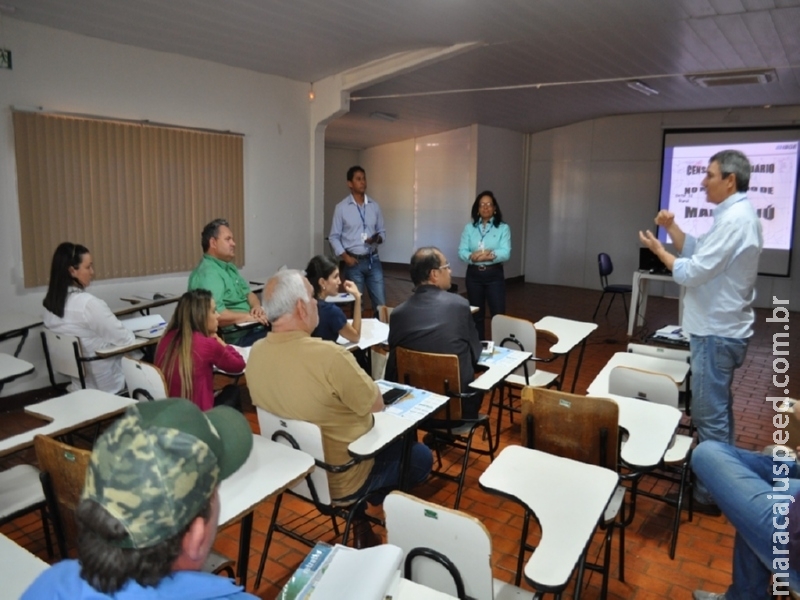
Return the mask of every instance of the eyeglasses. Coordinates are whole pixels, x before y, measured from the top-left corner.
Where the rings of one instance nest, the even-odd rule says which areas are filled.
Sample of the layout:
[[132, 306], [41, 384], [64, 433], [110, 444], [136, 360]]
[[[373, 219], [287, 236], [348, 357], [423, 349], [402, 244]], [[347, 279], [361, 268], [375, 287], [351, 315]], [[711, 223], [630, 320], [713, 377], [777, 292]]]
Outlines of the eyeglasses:
[[492, 207], [494, 206], [492, 202], [485, 203], [483, 202], [479, 204], [480, 209], [481, 208], [486, 207]]
[[450, 270], [451, 268], [451, 267], [450, 263], [446, 263], [446, 264], [439, 267], [437, 268], [440, 270]]

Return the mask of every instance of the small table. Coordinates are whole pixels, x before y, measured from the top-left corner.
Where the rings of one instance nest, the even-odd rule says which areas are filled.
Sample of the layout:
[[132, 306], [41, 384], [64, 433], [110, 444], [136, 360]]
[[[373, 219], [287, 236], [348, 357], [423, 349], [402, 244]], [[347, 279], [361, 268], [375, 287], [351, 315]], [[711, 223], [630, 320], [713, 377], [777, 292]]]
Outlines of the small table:
[[587, 394], [594, 396], [603, 396], [608, 392], [610, 371], [617, 366], [623, 366], [666, 375], [670, 377], [680, 386], [686, 378], [690, 369], [689, 363], [634, 353], [624, 352], [616, 352], [595, 378], [587, 389]]
[[343, 293], [339, 293], [332, 296], [327, 296], [325, 299], [326, 302], [337, 304], [345, 304], [355, 302], [355, 297], [351, 294], [345, 292]]
[[[647, 271], [637, 270], [633, 272], [631, 305], [629, 314], [627, 336], [632, 336], [635, 328], [643, 326], [646, 309], [648, 296], [649, 281], [652, 280], [670, 282], [675, 283], [672, 275], [657, 274]], [[682, 324], [683, 297], [685, 293], [685, 288], [680, 285], [680, 293], [678, 307], [678, 322]]]
[[120, 299], [127, 302], [132, 303], [132, 306], [123, 308], [113, 311], [117, 317], [134, 313], [139, 312], [143, 315], [149, 315], [152, 308], [178, 302], [181, 296], [178, 294], [168, 294], [161, 298], [148, 300], [148, 299], [135, 296], [121, 297]]
[[511, 445], [502, 451], [479, 478], [479, 484], [482, 489], [517, 501], [534, 514], [541, 527], [542, 539], [526, 564], [523, 572], [527, 581], [538, 590], [545, 592], [560, 591], [566, 586], [592, 535], [618, 482], [618, 475], [613, 471], [519, 446]]
[[[374, 346], [388, 343], [389, 325], [374, 318], [362, 319], [361, 326], [361, 335], [358, 342], [349, 342], [346, 338], [339, 336], [337, 340], [337, 344], [344, 346], [347, 350], [354, 351], [358, 349], [365, 350], [369, 349]], [[352, 324], [351, 318], [348, 322]]]
[[562, 389], [564, 385], [564, 381], [569, 357], [576, 345], [581, 344], [578, 360], [574, 372], [572, 384], [570, 392], [574, 392], [583, 358], [587, 340], [589, 335], [599, 327], [595, 322], [584, 322], [550, 316], [546, 316], [533, 325], [537, 330], [555, 336], [558, 342], [549, 348], [551, 354], [565, 356], [560, 377]]
[[98, 390], [84, 389], [26, 407], [25, 412], [49, 422], [43, 426], [35, 428], [0, 441], [0, 457], [8, 454], [32, 446], [34, 437], [39, 434], [55, 437], [76, 429], [107, 419], [123, 412], [130, 405], [136, 402], [133, 399], [112, 394]]
[[469, 384], [469, 387], [480, 390], [488, 391], [503, 380], [511, 373], [519, 367], [531, 356], [531, 353], [507, 348], [499, 348], [491, 358], [482, 360], [477, 363], [481, 366], [488, 367], [488, 370], [482, 374], [476, 379]]
[[229, 526], [241, 520], [239, 547], [239, 554], [236, 567], [240, 585], [246, 587], [253, 517], [253, 512], [259, 503], [281, 493], [286, 489], [293, 486], [314, 469], [315, 461], [310, 455], [285, 445], [254, 434], [252, 452], [243, 466], [220, 484], [219, 490], [220, 500], [220, 528]]
[[122, 346], [113, 346], [97, 350], [95, 353], [98, 357], [106, 358], [120, 355], [152, 345], [157, 345], [163, 335], [158, 337], [150, 338], [136, 337], [133, 343]]
[[627, 431], [629, 436], [620, 453], [621, 460], [635, 472], [645, 472], [657, 466], [669, 448], [681, 418], [682, 414], [677, 408], [645, 401], [640, 399], [604, 393], [592, 395], [615, 400], [619, 407], [619, 427]]
[[382, 386], [405, 388], [409, 390], [408, 396], [386, 407], [381, 412], [373, 413], [374, 421], [373, 427], [367, 432], [349, 444], [348, 451], [352, 456], [365, 459], [373, 457], [382, 449], [401, 436], [414, 429], [418, 423], [422, 421], [448, 402], [449, 398], [442, 395], [395, 383], [378, 380], [377, 385]]
[[14, 357], [18, 356], [31, 329], [42, 325], [43, 321], [41, 317], [13, 311], [3, 311], [0, 315], [0, 342], [17, 337], [21, 338], [14, 353]]
[[0, 579], [3, 583], [3, 596], [7, 598], [19, 598], [22, 594], [42, 572], [49, 568], [49, 565], [4, 535], [0, 533]]
[[34, 365], [28, 362], [5, 353], [0, 353], [0, 391], [2, 391], [4, 384], [27, 374], [31, 373], [34, 369]]

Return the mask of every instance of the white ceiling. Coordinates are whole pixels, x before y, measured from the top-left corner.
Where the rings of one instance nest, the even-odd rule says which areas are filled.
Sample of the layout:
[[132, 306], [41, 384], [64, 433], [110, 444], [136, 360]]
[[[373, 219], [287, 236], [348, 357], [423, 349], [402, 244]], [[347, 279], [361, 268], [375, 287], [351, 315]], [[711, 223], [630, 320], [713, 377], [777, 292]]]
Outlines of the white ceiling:
[[[354, 92], [350, 113], [327, 126], [327, 145], [362, 148], [477, 123], [529, 133], [601, 116], [627, 113], [800, 104], [800, 0], [166, 0], [0, 0], [0, 14], [107, 40], [200, 58], [310, 83], [396, 52], [467, 42], [484, 42], [474, 49]], [[689, 73], [762, 68], [775, 68], [779, 80], [773, 83], [707, 89], [690, 84], [682, 76]], [[378, 99], [361, 98], [543, 83], [539, 89], [480, 91]], [[661, 93], [648, 97], [626, 87], [625, 79], [642, 79]], [[369, 118], [374, 111], [396, 114], [399, 120], [391, 123]], [[615, 80], [602, 83], [582, 83], [601, 79]]]

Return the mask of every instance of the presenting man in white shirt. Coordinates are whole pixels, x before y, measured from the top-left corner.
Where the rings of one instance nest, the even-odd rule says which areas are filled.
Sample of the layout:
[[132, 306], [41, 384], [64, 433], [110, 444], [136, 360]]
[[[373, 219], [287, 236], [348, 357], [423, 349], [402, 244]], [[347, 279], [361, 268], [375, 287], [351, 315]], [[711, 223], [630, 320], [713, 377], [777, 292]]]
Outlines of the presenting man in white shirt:
[[[707, 233], [697, 238], [683, 232], [675, 222], [673, 213], [663, 210], [657, 214], [655, 222], [666, 229], [681, 256], [677, 257], [667, 252], [652, 232], [639, 233], [640, 242], [649, 248], [673, 273], [674, 282], [686, 287], [682, 328], [690, 337], [692, 384], [692, 418], [698, 432], [699, 441], [713, 440], [734, 445], [733, 400], [731, 388], [734, 372], [744, 361], [749, 340], [753, 333], [755, 288], [759, 257], [763, 244], [762, 228], [755, 211], [746, 196], [751, 172], [750, 162], [744, 154], [735, 150], [723, 150], [711, 158], [701, 185], [705, 188], [707, 201], [715, 205], [713, 225]], [[695, 510], [709, 514], [720, 514], [703, 484], [698, 478], [695, 488]]]

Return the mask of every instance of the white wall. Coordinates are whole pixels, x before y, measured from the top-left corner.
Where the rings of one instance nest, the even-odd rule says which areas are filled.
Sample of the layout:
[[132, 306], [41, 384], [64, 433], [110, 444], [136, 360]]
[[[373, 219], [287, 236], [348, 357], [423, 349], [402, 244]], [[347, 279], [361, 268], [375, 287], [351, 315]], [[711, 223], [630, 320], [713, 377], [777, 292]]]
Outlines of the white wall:
[[[800, 118], [800, 107], [778, 107], [767, 110], [711, 111], [618, 116], [584, 122], [530, 135], [526, 232], [525, 281], [600, 289], [596, 259], [598, 252], [608, 252], [613, 259], [615, 271], [609, 280], [616, 283], [627, 283], [638, 264], [638, 229], [653, 228], [653, 219], [658, 209], [663, 127], [714, 127], [734, 124], [739, 127], [797, 123]], [[796, 210], [795, 223], [795, 249], [790, 278], [758, 277], [756, 306], [770, 306], [772, 295], [790, 299], [792, 311], [800, 309], [800, 216]], [[651, 294], [678, 295], [675, 284], [656, 285], [651, 285]]]
[[[358, 161], [367, 171], [368, 194], [379, 202], [386, 222], [387, 240], [380, 250], [382, 261], [407, 264], [415, 248], [424, 245], [435, 245], [443, 250], [453, 265], [454, 275], [463, 276], [466, 266], [457, 259], [457, 249], [461, 233], [470, 216], [470, 209], [477, 193], [484, 189], [491, 189], [500, 200], [505, 219], [512, 227], [512, 257], [507, 265], [506, 277], [521, 275], [524, 202], [524, 134], [495, 128], [474, 125], [469, 127], [390, 144], [373, 147], [359, 152]], [[328, 183], [326, 178], [325, 212], [328, 225], [335, 204], [342, 196], [327, 193]], [[348, 151], [326, 148], [326, 162], [341, 162]]]
[[[0, 70], [0, 257], [0, 307], [40, 314], [44, 288], [25, 290], [22, 286], [22, 267], [11, 106], [43, 107], [47, 110], [135, 119], [244, 133], [245, 246], [247, 261], [242, 273], [253, 278], [268, 275], [283, 264], [299, 265], [298, 256], [305, 258], [311, 245], [309, 228], [294, 225], [310, 222], [309, 147], [309, 110], [306, 98], [307, 84], [214, 63], [107, 42], [7, 18], [3, 19], [3, 45], [13, 51], [14, 70]], [[96, 282], [90, 290], [114, 307], [122, 306], [119, 296], [149, 289], [184, 292], [188, 272], [169, 276]], [[4, 387], [4, 395], [47, 385], [47, 374], [36, 333], [27, 342], [20, 357], [35, 363], [36, 373]], [[13, 351], [13, 341], [1, 345], [0, 351]], [[198, 260], [201, 253], [198, 231]]]
[[475, 192], [473, 198], [482, 191], [487, 189], [493, 192], [503, 213], [504, 221], [508, 223], [511, 230], [512, 254], [504, 269], [506, 278], [523, 274], [522, 260], [525, 243], [524, 217], [525, 201], [525, 150], [526, 136], [520, 132], [478, 125], [477, 130], [477, 151]]
[[[352, 166], [359, 164], [359, 150], [330, 148], [326, 148], [324, 155], [324, 214], [323, 237], [327, 238], [330, 232], [333, 214], [336, 204], [349, 194], [346, 178], [347, 170]], [[332, 251], [326, 242], [323, 246], [323, 252], [328, 256]]]
[[414, 139], [368, 148], [360, 153], [360, 163], [367, 173], [368, 194], [376, 200], [381, 207], [388, 238], [380, 248], [381, 259], [386, 262], [407, 263], [413, 251], [414, 201], [415, 174], [414, 169]]

